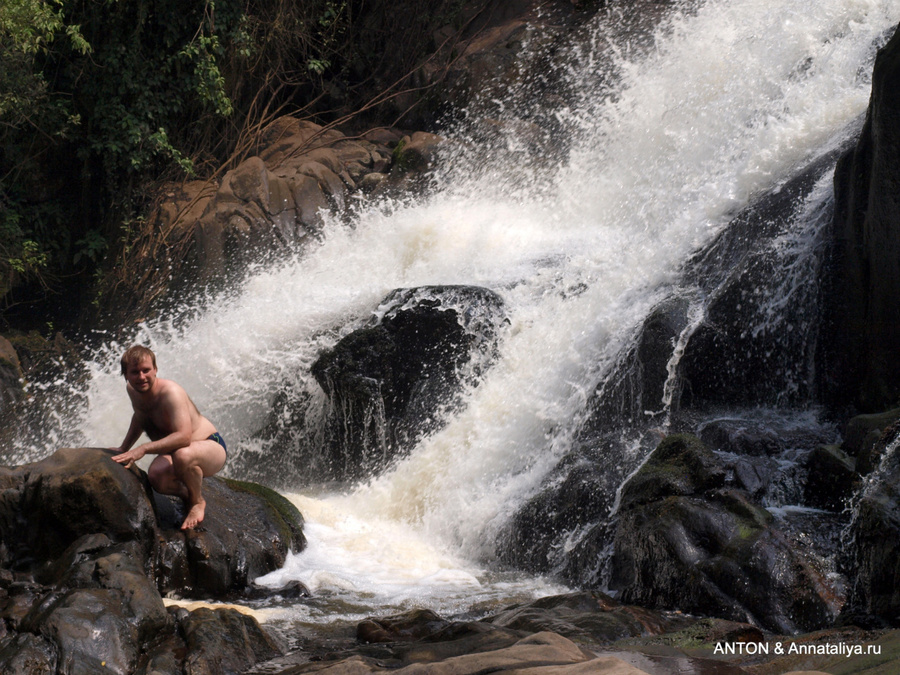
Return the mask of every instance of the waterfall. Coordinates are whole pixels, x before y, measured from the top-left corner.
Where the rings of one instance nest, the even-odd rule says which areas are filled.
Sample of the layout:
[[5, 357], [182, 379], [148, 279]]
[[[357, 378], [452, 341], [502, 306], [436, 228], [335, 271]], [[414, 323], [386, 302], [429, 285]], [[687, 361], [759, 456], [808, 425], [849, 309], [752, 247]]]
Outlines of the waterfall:
[[[736, 215], [766, 193], [775, 193], [846, 140], [868, 102], [873, 53], [900, 19], [900, 7], [886, 0], [760, 0], [685, 2], [663, 20], [647, 47], [635, 50], [608, 30], [609, 18], [600, 17], [590, 40], [558, 58], [565, 101], [548, 110], [512, 91], [495, 113], [502, 131], [494, 146], [477, 138], [477, 108], [447, 134], [451, 145], [432, 189], [419, 200], [363, 202], [327, 222], [322, 242], [291, 260], [255, 269], [243, 285], [208, 300], [201, 309], [139, 325], [133, 338], [156, 351], [161, 376], [178, 381], [242, 456], [264, 464], [283, 449], [262, 446], [253, 434], [265, 424], [277, 390], [303, 394], [312, 426], [325, 397], [308, 372], [317, 355], [366, 321], [393, 289], [440, 284], [471, 284], [488, 288], [503, 296], [509, 317], [496, 362], [441, 430], [423, 439], [406, 457], [358, 485], [324, 486], [293, 485], [288, 492], [308, 519], [309, 548], [266, 582], [301, 577], [318, 595], [340, 597], [344, 614], [351, 617], [415, 603], [458, 612], [477, 604], [550, 592], [559, 587], [541, 578], [490, 569], [498, 537], [524, 503], [554, 479], [558, 461], [574, 450], [590, 412], [589, 402], [621, 364], [644, 320], [680, 290], [690, 309], [666, 364], [668, 379], [650, 420], [657, 429], [668, 429], [684, 345], [705, 316], [714, 282], [691, 280], [692, 259], [723, 236]], [[116, 361], [125, 345], [109, 341], [94, 357], [71, 410], [27, 452], [32, 459], [64, 443], [119, 444], [131, 417]], [[823, 170], [791, 219], [791, 228], [773, 233], [771, 249], [791, 274], [778, 275], [749, 330], [763, 332], [778, 324], [784, 307], [815, 302], [808, 275], [814, 274], [831, 172]], [[646, 419], [637, 432], [618, 419], [623, 452], [614, 468], [623, 477], [639, 465], [647, 450]], [[521, 123], [548, 125], [537, 152], [520, 137]], [[792, 404], [808, 393], [800, 381], [785, 384]], [[571, 532], [559, 547], [576, 547], [583, 533]], [[628, 2], [611, 3], [608, 16], [628, 12]], [[310, 609], [304, 609], [315, 622], [336, 610]]]

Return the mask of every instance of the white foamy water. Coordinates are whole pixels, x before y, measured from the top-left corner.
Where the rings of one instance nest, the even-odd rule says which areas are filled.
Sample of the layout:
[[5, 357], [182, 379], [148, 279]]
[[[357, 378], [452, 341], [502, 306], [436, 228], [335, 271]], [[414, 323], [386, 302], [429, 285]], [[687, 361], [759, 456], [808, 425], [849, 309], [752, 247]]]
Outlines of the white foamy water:
[[[615, 64], [621, 79], [613, 86], [599, 76], [600, 47], [579, 49], [568, 73], [577, 101], [554, 114], [573, 141], [565, 163], [541, 172], [493, 162], [491, 152], [462, 145], [439, 181], [438, 192], [413, 205], [361, 205], [353, 227], [330, 223], [323, 243], [294, 262], [256, 271], [244, 286], [215, 301], [196, 318], [143, 326], [137, 338], [157, 351], [161, 376], [178, 380], [238, 451], [251, 452], [250, 436], [263, 424], [276, 388], [287, 382], [314, 390], [307, 371], [318, 353], [371, 313], [383, 297], [394, 288], [436, 284], [469, 284], [490, 287], [504, 297], [511, 318], [498, 361], [458, 415], [389, 471], [338, 495], [305, 495], [301, 484], [292, 497], [308, 519], [309, 549], [265, 581], [274, 585], [299, 578], [320, 596], [339, 598], [348, 617], [411, 604], [459, 611], [470, 600], [538, 595], [559, 590], [541, 579], [503, 577], [482, 566], [491, 557], [496, 533], [545, 477], [568, 447], [587, 398], [635, 327], [659, 299], [687, 256], [712, 238], [752, 198], [788, 179], [792, 171], [834, 146], [842, 130], [866, 109], [874, 48], [900, 19], [900, 5], [883, 0], [745, 1], [695, 3], [666, 23], [648, 56]], [[126, 431], [130, 412], [116, 362], [123, 345], [113, 345], [94, 362], [85, 407], [75, 415], [80, 442], [116, 446]]]

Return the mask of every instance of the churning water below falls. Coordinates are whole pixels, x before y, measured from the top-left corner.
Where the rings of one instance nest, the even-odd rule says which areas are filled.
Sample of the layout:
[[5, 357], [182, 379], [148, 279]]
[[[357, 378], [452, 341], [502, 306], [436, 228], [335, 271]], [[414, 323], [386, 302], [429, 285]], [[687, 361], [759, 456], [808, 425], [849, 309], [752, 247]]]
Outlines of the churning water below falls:
[[[485, 611], [500, 605], [564, 590], [550, 578], [494, 569], [495, 543], [512, 516], [542, 486], [561, 458], [571, 450], [591, 398], [632, 346], [636, 329], [660, 302], [681, 292], [689, 306], [682, 342], [703, 319], [709, 283], [685, 280], [687, 261], [718, 237], [737, 213], [846, 141], [867, 104], [874, 53], [900, 19], [900, 4], [886, 0], [711, 0], [688, 3], [664, 20], [651, 47], [639, 55], [609, 39], [599, 19], [594, 37], [559, 59], [568, 101], [566, 108], [539, 111], [566, 143], [555, 166], [530, 151], [512, 131], [493, 149], [478, 143], [456, 143], [430, 195], [414, 203], [361, 203], [326, 226], [323, 241], [293, 261], [255, 270], [243, 285], [183, 315], [142, 325], [134, 340], [149, 344], [158, 355], [161, 376], [179, 381], [247, 465], [262, 465], [285, 448], [265, 447], [253, 435], [266, 423], [275, 393], [287, 387], [308, 393], [311, 419], [326, 398], [308, 372], [318, 354], [367, 320], [392, 289], [458, 283], [486, 287], [503, 296], [509, 320], [501, 339], [499, 358], [441, 430], [420, 441], [408, 455], [358, 484], [315, 486], [282, 475], [287, 495], [306, 517], [309, 548], [259, 583], [277, 586], [298, 578], [312, 590], [313, 599], [261, 611], [271, 621], [323, 624], [425, 606], [443, 615]], [[783, 323], [782, 308], [815, 303], [816, 253], [830, 198], [831, 171], [826, 170], [768, 246], [782, 265], [764, 294], [769, 299], [748, 316], [747, 331], [772, 333]], [[123, 344], [110, 344], [95, 358], [83, 408], [77, 412], [76, 442], [112, 446], [123, 438], [131, 414], [116, 363]], [[647, 420], [620, 419], [621, 453], [609, 459], [611, 469], [627, 477], [669, 425], [677, 396], [678, 339], [666, 365], [671, 376]], [[738, 411], [733, 414], [778, 417], [816, 417], [803, 393], [809, 365], [799, 362], [792, 378], [784, 378], [784, 408]], [[511, 123], [524, 105], [512, 90], [501, 106]], [[811, 320], [783, 330], [812, 335], [815, 307], [806, 308]], [[74, 439], [54, 436], [30, 460]], [[466, 124], [445, 134], [465, 140]], [[562, 550], [578, 536], [570, 532], [556, 547]]]

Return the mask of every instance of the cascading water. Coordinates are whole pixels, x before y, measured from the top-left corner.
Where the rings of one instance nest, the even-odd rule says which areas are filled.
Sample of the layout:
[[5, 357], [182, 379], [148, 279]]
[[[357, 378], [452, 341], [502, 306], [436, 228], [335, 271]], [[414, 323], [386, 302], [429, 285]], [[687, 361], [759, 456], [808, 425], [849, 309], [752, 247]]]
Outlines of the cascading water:
[[[516, 92], [511, 92], [499, 148], [464, 142], [471, 127], [463, 125], [429, 196], [413, 203], [359, 204], [351, 218], [329, 222], [321, 243], [290, 262], [255, 270], [241, 287], [211, 300], [198, 316], [142, 324], [134, 338], [157, 351], [161, 376], [179, 381], [247, 464], [264, 464], [284, 448], [266, 447], [254, 435], [267, 421], [275, 391], [305, 392], [306, 415], [314, 422], [325, 397], [308, 373], [316, 355], [366, 320], [386, 295], [395, 289], [445, 283], [484, 286], [502, 295], [510, 318], [497, 361], [441, 430], [422, 440], [406, 457], [359, 485], [327, 489], [295, 484], [289, 492], [306, 517], [310, 547], [264, 583], [300, 578], [317, 598], [293, 612], [324, 622], [422, 604], [446, 613], [554, 591], [555, 585], [527, 574], [489, 572], [481, 567], [496, 556], [496, 542], [518, 510], [546, 485], [560, 459], [572, 450], [588, 415], [588, 403], [627, 354], [644, 319], [691, 280], [689, 258], [710, 244], [740, 210], [846, 140], [849, 125], [866, 109], [873, 53], [900, 18], [900, 7], [884, 0], [761, 0], [757, 2], [710, 1], [672, 10], [648, 51], [636, 57], [607, 37], [606, 23], [628, 7], [613, 3], [589, 44], [577, 46], [564, 60], [569, 105], [540, 113], [553, 121], [558, 164], [533, 156], [515, 132]], [[117, 445], [131, 417], [116, 363], [123, 345], [111, 342], [95, 356], [81, 398], [63, 425], [48, 424], [41, 441], [8, 459], [16, 463], [46, 455], [61, 444]], [[684, 343], [704, 318], [711, 286], [698, 282], [687, 296], [689, 309], [665, 368], [669, 378], [648, 419], [611, 418], [625, 449], [610, 468], [622, 479], [639, 464], [649, 447], [648, 424], [666, 431], [677, 390], [676, 376]], [[828, 198], [826, 176], [789, 231], [776, 231], [773, 246], [785, 266], [814, 272], [816, 237], [803, 234]], [[815, 296], [802, 276], [777, 275], [754, 331], [770, 330], [782, 308]], [[806, 405], [804, 386], [795, 382], [790, 403]], [[570, 532], [556, 548], [577, 547], [580, 535]]]

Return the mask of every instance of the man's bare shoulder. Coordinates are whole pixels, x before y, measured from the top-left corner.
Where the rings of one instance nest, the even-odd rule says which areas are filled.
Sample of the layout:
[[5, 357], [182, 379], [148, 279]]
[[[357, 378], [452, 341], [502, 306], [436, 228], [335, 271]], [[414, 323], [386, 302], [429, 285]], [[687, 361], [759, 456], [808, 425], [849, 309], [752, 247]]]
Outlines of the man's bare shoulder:
[[185, 390], [177, 383], [171, 380], [159, 378], [157, 381], [158, 385], [156, 393], [159, 400], [167, 402], [177, 403], [188, 400], [188, 396]]

